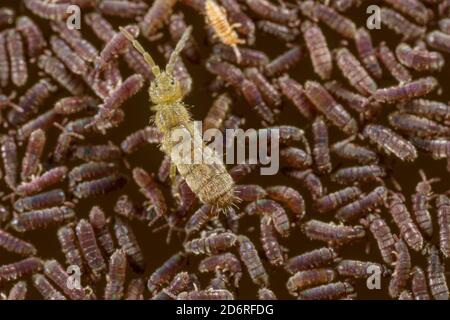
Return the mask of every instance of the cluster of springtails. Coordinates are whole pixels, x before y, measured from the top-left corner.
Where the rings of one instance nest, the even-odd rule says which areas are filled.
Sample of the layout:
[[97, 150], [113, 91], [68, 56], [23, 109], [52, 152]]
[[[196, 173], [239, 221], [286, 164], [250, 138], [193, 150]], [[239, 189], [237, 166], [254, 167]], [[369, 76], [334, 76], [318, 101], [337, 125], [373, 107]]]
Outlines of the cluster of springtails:
[[[38, 297], [51, 300], [122, 299], [188, 300], [271, 299], [356, 299], [360, 297], [425, 300], [450, 298], [444, 262], [450, 257], [450, 206], [448, 177], [450, 169], [450, 105], [445, 102], [447, 61], [450, 50], [450, 0], [378, 0], [381, 32], [353, 22], [372, 4], [365, 0], [299, 1], [243, 0], [71, 0], [63, 1], [23, 0], [23, 5], [0, 6], [0, 145], [2, 162], [0, 212], [0, 299], [18, 300]], [[188, 106], [195, 99], [194, 111], [204, 111], [203, 130], [252, 129], [278, 132], [281, 171], [273, 176], [258, 175], [258, 163], [243, 163], [228, 167], [203, 140]], [[189, 143], [211, 161], [190, 163], [174, 151], [173, 133], [179, 129], [189, 132]], [[82, 29], [69, 28], [70, 5], [80, 6]], [[132, 116], [148, 119], [144, 124], [130, 120]], [[225, 136], [224, 146], [233, 145], [233, 139]], [[159, 167], [149, 163], [162, 158]], [[167, 63], [155, 62], [164, 57]]]

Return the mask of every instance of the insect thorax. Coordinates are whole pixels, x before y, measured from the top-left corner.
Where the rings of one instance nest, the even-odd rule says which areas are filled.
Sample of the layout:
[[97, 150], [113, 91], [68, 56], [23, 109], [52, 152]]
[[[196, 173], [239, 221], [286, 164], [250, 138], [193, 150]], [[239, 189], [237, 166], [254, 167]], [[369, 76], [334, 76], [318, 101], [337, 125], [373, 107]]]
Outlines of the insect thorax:
[[179, 101], [172, 104], [162, 104], [154, 106], [154, 108], [156, 111], [155, 119], [155, 123], [159, 130], [165, 135], [170, 134], [170, 132], [173, 128], [188, 124], [191, 120], [190, 115], [188, 111], [182, 101]]

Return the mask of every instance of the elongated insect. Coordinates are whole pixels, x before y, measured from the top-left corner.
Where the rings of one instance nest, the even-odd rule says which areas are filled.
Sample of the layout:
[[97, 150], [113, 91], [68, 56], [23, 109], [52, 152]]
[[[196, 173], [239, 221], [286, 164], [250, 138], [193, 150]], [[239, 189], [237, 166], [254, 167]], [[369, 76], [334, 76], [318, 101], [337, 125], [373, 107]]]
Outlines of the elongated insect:
[[28, 79], [28, 70], [25, 55], [23, 42], [20, 33], [13, 29], [7, 31], [6, 36], [6, 46], [10, 60], [11, 74], [11, 79], [12, 83], [19, 87], [24, 86]]
[[397, 253], [397, 260], [395, 265], [395, 269], [390, 281], [389, 286], [389, 293], [392, 298], [398, 297], [399, 294], [406, 288], [407, 282], [410, 276], [411, 270], [411, 260], [408, 248], [403, 240], [398, 240], [395, 245], [395, 249]]
[[223, 289], [210, 289], [206, 290], [196, 290], [187, 292], [183, 292], [181, 293], [177, 296], [177, 300], [234, 300], [234, 296], [233, 295], [230, 291]]
[[84, 269], [84, 265], [82, 257], [76, 241], [76, 237], [74, 229], [71, 225], [67, 225], [58, 229], [57, 233], [57, 237], [61, 247], [61, 249], [66, 259], [67, 265], [75, 265], [79, 267], [82, 272]]
[[19, 212], [29, 211], [42, 209], [56, 206], [61, 205], [65, 202], [66, 198], [65, 193], [62, 189], [53, 189], [53, 190], [22, 198], [19, 198], [13, 205], [15, 210]]
[[293, 42], [299, 37], [300, 33], [297, 28], [291, 28], [285, 25], [280, 24], [273, 22], [265, 20], [259, 20], [256, 25], [258, 30], [262, 31], [262, 32], [273, 36], [285, 42]]
[[33, 286], [37, 289], [44, 299], [49, 300], [67, 300], [65, 296], [54, 287], [47, 279], [44, 275], [40, 274], [36, 274], [32, 276], [32, 280]]
[[52, 36], [50, 40], [50, 45], [52, 50], [55, 54], [65, 65], [71, 72], [77, 75], [86, 75], [88, 71], [88, 67], [84, 60], [79, 57], [69, 46], [64, 40], [56, 36]]
[[147, 285], [148, 290], [153, 294], [160, 288], [167, 284], [182, 268], [186, 265], [187, 261], [185, 253], [179, 252], [173, 255], [151, 274], [148, 280]]
[[265, 215], [269, 216], [275, 228], [280, 235], [284, 237], [288, 236], [290, 232], [290, 224], [289, 219], [283, 207], [275, 201], [267, 199], [261, 199], [253, 202], [248, 205], [245, 209], [247, 213], [251, 215], [256, 214]]
[[425, 137], [429, 138], [438, 136], [439, 137], [450, 137], [450, 128], [447, 127], [427, 118], [410, 114], [406, 114], [399, 112], [394, 112], [389, 115], [388, 119], [391, 126], [407, 133], [416, 135], [419, 137]]
[[88, 162], [73, 168], [69, 173], [68, 178], [69, 176], [69, 186], [74, 187], [78, 183], [84, 181], [96, 179], [108, 176], [109, 175], [118, 173], [118, 169], [116, 164], [107, 162]]
[[30, 257], [10, 264], [0, 265], [0, 281], [12, 281], [17, 279], [34, 273], [39, 272], [43, 269], [43, 262], [41, 259], [34, 257]]
[[222, 254], [209, 257], [202, 260], [199, 264], [198, 268], [200, 272], [214, 272], [218, 271], [222, 273], [226, 274], [233, 279], [233, 283], [237, 288], [239, 285], [239, 283], [242, 276], [242, 271], [241, 264], [237, 257], [232, 253], [227, 252]]
[[445, 275], [445, 268], [443, 264], [440, 259], [438, 250], [432, 245], [429, 249], [429, 253], [427, 257], [427, 272], [428, 282], [430, 289], [431, 293], [435, 300], [449, 300], [449, 291]]
[[115, 250], [113, 239], [111, 234], [108, 229], [108, 223], [106, 219], [105, 215], [102, 209], [97, 206], [93, 206], [89, 214], [89, 221], [93, 228], [95, 234], [101, 246], [109, 257], [113, 254]]
[[134, 153], [143, 147], [147, 144], [156, 144], [161, 142], [162, 136], [160, 132], [154, 127], [148, 126], [133, 133], [128, 136], [122, 141], [121, 146], [122, 151], [128, 154]]
[[420, 268], [416, 266], [412, 269], [412, 274], [411, 287], [415, 300], [431, 300], [430, 295], [428, 291], [428, 288], [426, 278], [424, 271]]
[[384, 41], [382, 41], [377, 49], [377, 55], [382, 63], [390, 73], [398, 82], [402, 83], [406, 83], [412, 81], [412, 77], [409, 71], [401, 64], [397, 60], [392, 50], [388, 47]]
[[124, 1], [110, 0], [108, 1], [104, 1], [100, 2], [98, 6], [98, 10], [104, 15], [108, 16], [112, 16], [124, 18], [134, 18], [143, 15], [147, 11], [148, 7], [147, 3], [140, 1], [141, 2]]
[[99, 39], [106, 43], [107, 42], [115, 35], [115, 31], [112, 25], [104, 18], [100, 14], [95, 12], [92, 12], [84, 15], [85, 22], [92, 30]]
[[365, 166], [356, 166], [343, 168], [338, 170], [332, 174], [331, 179], [336, 182], [340, 184], [348, 185], [357, 182], [379, 181], [379, 178], [382, 178], [386, 176], [386, 172], [384, 168], [378, 165], [367, 165]]
[[373, 210], [381, 206], [386, 200], [387, 194], [387, 190], [382, 186], [376, 188], [372, 191], [366, 195], [362, 196], [357, 200], [341, 208], [336, 212], [335, 217], [341, 221], [348, 222], [360, 218], [364, 215]]
[[394, 253], [395, 249], [395, 243], [396, 241], [391, 231], [389, 226], [384, 219], [377, 214], [369, 214], [366, 219], [367, 224], [369, 225], [369, 229], [376, 241], [382, 258], [384, 262], [391, 265], [394, 263], [395, 259]]
[[244, 44], [246, 40], [239, 39], [238, 35], [234, 29], [236, 25], [230, 24], [227, 19], [226, 15], [226, 11], [219, 6], [214, 0], [205, 0], [205, 10], [206, 20], [209, 25], [214, 29], [215, 35], [219, 38], [221, 42], [227, 45], [231, 46], [236, 56], [238, 63], [241, 59], [241, 55], [239, 50], [237, 46], [240, 44]]
[[432, 48], [441, 51], [448, 53], [450, 52], [450, 35], [444, 33], [440, 31], [435, 30], [427, 34], [426, 39], [427, 44]]
[[399, 13], [391, 9], [384, 7], [382, 7], [380, 12], [381, 16], [381, 22], [389, 28], [398, 34], [403, 37], [403, 40], [412, 40], [423, 37], [425, 33], [426, 29], [411, 22], [405, 18]]
[[337, 64], [341, 71], [343, 75], [356, 90], [363, 95], [369, 95], [374, 93], [377, 89], [377, 85], [371, 77], [356, 58], [347, 48], [343, 47], [336, 50], [335, 53], [335, 57]]
[[30, 11], [44, 19], [53, 20], [61, 20], [65, 19], [68, 15], [68, 9], [71, 4], [65, 3], [61, 3], [43, 2], [39, 0], [24, 0], [24, 4]]
[[61, 225], [67, 221], [71, 220], [75, 217], [75, 213], [73, 209], [66, 207], [54, 207], [45, 209], [26, 212], [15, 216], [11, 222], [11, 225], [14, 230], [18, 232], [24, 232], [33, 230], [44, 229], [51, 226], [57, 225]]
[[282, 266], [284, 263], [284, 257], [282, 249], [276, 237], [274, 230], [273, 222], [269, 215], [265, 215], [260, 218], [260, 238], [263, 250], [267, 258], [272, 265], [278, 267]]
[[415, 146], [431, 154], [434, 159], [439, 159], [446, 158], [450, 157], [450, 140], [446, 139], [424, 139], [413, 137], [411, 140]]
[[5, 88], [8, 84], [10, 80], [10, 68], [7, 50], [6, 47], [6, 35], [2, 33], [0, 33], [0, 86]]
[[232, 233], [228, 232], [223, 233], [214, 233], [210, 235], [206, 235], [199, 238], [194, 239], [185, 243], [184, 246], [186, 252], [196, 254], [217, 254], [226, 250], [234, 246], [238, 237]]
[[267, 193], [264, 188], [258, 185], [236, 185], [235, 190], [236, 193], [241, 200], [248, 202], [250, 202], [258, 200], [267, 196]]
[[450, 106], [444, 103], [438, 101], [423, 99], [415, 99], [405, 103], [397, 104], [398, 108], [403, 112], [410, 113], [418, 115], [447, 124], [450, 123]]
[[428, 51], [424, 49], [420, 48], [412, 48], [408, 45], [404, 43], [400, 43], [396, 48], [396, 55], [400, 62], [406, 66], [413, 69], [417, 71], [439, 71], [443, 67], [445, 62], [443, 57], [440, 53]]
[[375, 78], [380, 79], [382, 75], [382, 71], [377, 59], [370, 34], [365, 28], [361, 27], [357, 31], [355, 35], [355, 42], [357, 51], [360, 58], [362, 62], [365, 67]]
[[286, 175], [295, 179], [299, 181], [302, 185], [302, 186], [308, 190], [313, 200], [320, 198], [324, 195], [324, 189], [320, 178], [315, 175], [311, 169], [302, 171], [296, 170], [292, 170], [285, 172]]
[[447, 196], [443, 195], [439, 195], [436, 200], [437, 213], [439, 229], [439, 246], [440, 250], [446, 259], [450, 256], [450, 200]]
[[335, 80], [325, 82], [324, 87], [335, 97], [340, 100], [344, 102], [352, 109], [361, 114], [362, 113], [364, 118], [369, 118], [372, 116], [374, 104], [370, 104], [370, 100], [366, 97], [352, 91], [348, 89], [341, 83]]
[[222, 61], [217, 57], [213, 55], [213, 56], [208, 59], [206, 63], [206, 69], [211, 73], [217, 76], [226, 83], [231, 86], [239, 92], [241, 91], [241, 86], [245, 79], [244, 75], [240, 68], [239, 68], [234, 65], [224, 61]]
[[303, 58], [305, 54], [303, 49], [299, 46], [293, 46], [292, 48], [286, 51], [274, 59], [269, 63], [265, 67], [265, 74], [269, 77], [273, 77], [281, 74], [292, 68], [294, 66]]
[[285, 74], [277, 79], [277, 83], [282, 93], [286, 98], [292, 102], [292, 103], [304, 117], [308, 119], [312, 119], [315, 112], [315, 108], [313, 104], [309, 101], [306, 95], [302, 85], [295, 80], [289, 77], [289, 75]]
[[337, 257], [336, 252], [331, 248], [322, 247], [293, 257], [288, 260], [285, 264], [285, 268], [291, 275], [299, 271], [311, 269], [325, 266], [331, 264]]
[[45, 261], [44, 266], [44, 274], [56, 284], [70, 299], [77, 300], [86, 300], [87, 298], [83, 289], [74, 287], [72, 288], [67, 285], [69, 278], [68, 274], [57, 260], [52, 259]]
[[257, 87], [252, 81], [245, 79], [242, 83], [241, 91], [243, 95], [249, 106], [253, 108], [261, 119], [268, 124], [272, 124], [275, 122], [274, 115], [272, 111], [266, 104], [263, 99], [262, 95]]
[[297, 291], [301, 291], [310, 287], [324, 284], [329, 283], [335, 280], [336, 276], [336, 272], [332, 269], [328, 268], [324, 268], [322, 269], [313, 269], [302, 271], [296, 273], [287, 280], [286, 286], [290, 294], [294, 296], [298, 295]]
[[410, 100], [414, 98], [421, 97], [426, 95], [435, 89], [438, 85], [436, 78], [430, 76], [430, 77], [421, 78], [413, 81], [406, 84], [402, 85], [379, 89], [374, 92], [372, 96], [375, 100], [380, 102], [393, 104], [393, 103], [405, 101]]
[[361, 278], [366, 279], [372, 275], [375, 268], [378, 274], [385, 275], [389, 274], [386, 268], [382, 265], [378, 263], [367, 261], [352, 260], [346, 259], [339, 262], [336, 267], [336, 270], [339, 275], [343, 277]]
[[347, 204], [353, 200], [354, 200], [360, 196], [362, 192], [358, 187], [347, 187], [337, 191], [323, 196], [323, 197], [317, 199], [314, 204], [316, 210], [320, 213], [324, 213], [335, 209]]
[[308, 98], [321, 113], [333, 124], [337, 127], [344, 132], [348, 134], [355, 134], [357, 131], [357, 124], [355, 120], [351, 116], [343, 107], [342, 105], [338, 104], [335, 100], [330, 94], [322, 85], [317, 82], [308, 80], [305, 84], [305, 92]]
[[329, 79], [331, 75], [332, 69], [332, 57], [325, 38], [320, 28], [315, 24], [309, 21], [306, 21], [302, 23], [301, 29], [308, 49], [309, 50], [314, 70], [320, 77], [323, 80]]
[[128, 285], [125, 297], [126, 300], [143, 300], [143, 294], [145, 287], [145, 283], [143, 279], [141, 278], [137, 278], [130, 280], [130, 281]]
[[409, 16], [415, 20], [418, 24], [425, 25], [429, 22], [429, 20], [433, 18], [433, 14], [431, 10], [426, 7], [421, 1], [415, 0], [404, 1], [398, 0], [386, 0], [385, 2], [393, 6], [397, 10], [404, 14]]
[[125, 177], [119, 174], [114, 174], [106, 177], [80, 183], [74, 188], [73, 193], [76, 197], [80, 199], [92, 197], [106, 194], [122, 188], [126, 184], [127, 180]]
[[25, 300], [28, 289], [27, 284], [27, 282], [23, 281], [18, 281], [10, 290], [8, 295], [7, 300]]
[[297, 10], [283, 7], [276, 6], [266, 0], [245, 0], [245, 2], [251, 11], [256, 15], [263, 19], [271, 20], [271, 21], [286, 25], [295, 25], [299, 23], [298, 19]]
[[416, 251], [420, 251], [423, 247], [424, 241], [422, 235], [416, 225], [413, 221], [409, 212], [405, 204], [405, 200], [403, 195], [399, 193], [390, 192], [386, 201], [386, 205], [394, 221], [398, 227], [403, 238], [410, 248]]
[[302, 225], [302, 231], [309, 239], [313, 240], [317, 240], [326, 242], [336, 246], [341, 246], [355, 241], [361, 239], [365, 237], [366, 233], [363, 227], [359, 225], [354, 226], [338, 225], [332, 223], [328, 223], [321, 221], [312, 219]]
[[276, 108], [280, 106], [281, 102], [281, 96], [277, 89], [273, 86], [257, 68], [250, 68], [245, 70], [245, 74], [257, 87], [261, 93], [266, 103], [272, 108]]
[[273, 186], [266, 188], [267, 193], [270, 198], [276, 201], [281, 203], [291, 211], [295, 215], [295, 219], [297, 222], [303, 218], [306, 214], [305, 207], [305, 202], [301, 194], [296, 190], [290, 187], [281, 185], [279, 186]]
[[155, 34], [165, 23], [168, 20], [172, 13], [173, 8], [177, 2], [177, 0], [155, 0], [143, 18], [139, 25], [143, 35], [151, 40]]
[[0, 230], [0, 247], [5, 249], [6, 251], [18, 254], [24, 256], [34, 255], [37, 253], [37, 249], [32, 244], [14, 236], [6, 231]]
[[330, 156], [329, 143], [328, 128], [325, 123], [321, 117], [317, 117], [314, 121], [312, 126], [312, 130], [314, 143], [313, 154], [315, 163], [318, 171], [323, 174], [330, 173], [332, 168]]
[[420, 176], [421, 174], [422, 181], [417, 184], [415, 189], [415, 193], [411, 195], [412, 211], [415, 219], [420, 229], [426, 236], [431, 237], [433, 233], [433, 225], [431, 215], [429, 209], [429, 202], [433, 194], [431, 184], [440, 180], [436, 178], [431, 179], [427, 179], [427, 178], [423, 170], [419, 170]]
[[298, 300], [331, 300], [340, 298], [345, 297], [354, 293], [354, 288], [349, 283], [345, 282], [335, 282], [315, 287], [301, 291], [298, 295]]
[[267, 287], [269, 284], [269, 278], [263, 265], [261, 261], [257, 251], [253, 243], [246, 236], [240, 235], [237, 239], [239, 245], [238, 249], [241, 259], [246, 266], [250, 277], [254, 283], [262, 287]]
[[[159, 130], [164, 135], [162, 143], [162, 150], [171, 156], [172, 168], [176, 167], [193, 192], [197, 195], [202, 202], [221, 208], [229, 207], [233, 202], [235, 198], [233, 191], [234, 183], [223, 164], [214, 152], [209, 147], [194, 151], [195, 154], [200, 151], [205, 163], [198, 164], [186, 163], [190, 160], [180, 155], [176, 156], [172, 154], [174, 143], [172, 135], [176, 129], [190, 135], [190, 139], [189, 144], [196, 141], [200, 143], [195, 145], [204, 146], [199, 133], [192, 124], [189, 114], [181, 100], [182, 96], [179, 82], [173, 78], [173, 71], [174, 65], [189, 36], [192, 29], [188, 28], [177, 45], [169, 60], [168, 64], [165, 71], [161, 72], [160, 68], [156, 65], [151, 57], [135, 39], [122, 28], [121, 30], [145, 58], [156, 78], [151, 84], [149, 90], [150, 97], [155, 106], [156, 113], [155, 122]], [[189, 156], [193, 155], [189, 152]]]
[[156, 295], [151, 300], [169, 300], [176, 297], [179, 293], [189, 290], [193, 290], [191, 283], [191, 279], [190, 275], [186, 272], [180, 272], [174, 277], [167, 287], [163, 289]]
[[403, 161], [414, 161], [418, 156], [417, 151], [413, 144], [396, 133], [390, 129], [381, 125], [376, 125], [368, 124], [363, 130], [363, 135], [385, 152], [385, 153], [394, 155]]
[[125, 282], [126, 270], [127, 261], [125, 253], [121, 250], [116, 250], [110, 257], [109, 267], [109, 271], [107, 277], [107, 281], [104, 296], [105, 300], [120, 300], [124, 293], [124, 286]]
[[14, 140], [14, 138], [8, 135], [3, 137], [1, 143], [1, 152], [5, 174], [4, 180], [9, 188], [13, 190], [16, 188], [17, 182], [18, 167], [17, 150], [17, 146]]
[[217, 129], [221, 129], [228, 114], [230, 110], [232, 103], [232, 98], [227, 94], [225, 93], [218, 96], [214, 101], [212, 105], [209, 109], [208, 113], [203, 121], [203, 127], [204, 131], [212, 128]]
[[17, 29], [22, 35], [25, 39], [27, 44], [27, 56], [33, 60], [39, 56], [47, 45], [47, 43], [42, 32], [32, 19], [27, 16], [22, 16], [17, 19], [16, 24]]
[[135, 235], [130, 225], [123, 219], [119, 217], [115, 217], [114, 231], [118, 243], [121, 248], [126, 255], [133, 269], [137, 272], [143, 272], [145, 269], [145, 262], [143, 254], [141, 249], [138, 243]]
[[121, 153], [120, 149], [116, 145], [110, 144], [102, 144], [100, 145], [82, 145], [78, 146], [74, 152], [74, 158], [85, 161], [112, 161], [117, 160], [121, 157]]
[[45, 131], [49, 129], [53, 124], [59, 121], [59, 115], [55, 113], [54, 109], [51, 109], [43, 113], [37, 117], [29, 121], [18, 128], [17, 133], [17, 138], [20, 142], [26, 139], [36, 130], [41, 129]]
[[16, 193], [23, 196], [34, 194], [39, 192], [49, 187], [62, 181], [65, 177], [68, 169], [64, 166], [60, 166], [49, 170], [41, 175], [32, 179], [30, 182], [25, 182], [19, 185], [16, 190]]
[[22, 160], [22, 164], [21, 177], [22, 181], [28, 180], [32, 176], [36, 175], [38, 173], [40, 162], [40, 158], [44, 149], [46, 138], [44, 131], [40, 129], [38, 129], [31, 134], [27, 145], [25, 153]]

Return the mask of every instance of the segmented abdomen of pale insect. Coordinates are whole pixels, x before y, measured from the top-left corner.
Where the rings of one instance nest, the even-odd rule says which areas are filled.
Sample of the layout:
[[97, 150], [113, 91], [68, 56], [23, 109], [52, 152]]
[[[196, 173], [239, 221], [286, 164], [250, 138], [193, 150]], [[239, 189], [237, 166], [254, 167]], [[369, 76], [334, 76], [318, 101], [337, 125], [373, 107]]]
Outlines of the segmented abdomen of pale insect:
[[[172, 163], [177, 167], [178, 171], [192, 190], [199, 198], [201, 202], [220, 208], [226, 208], [231, 206], [236, 198], [234, 194], [234, 182], [218, 154], [210, 148], [204, 145], [200, 131], [193, 122], [182, 124], [169, 130], [163, 130], [168, 121], [166, 116], [163, 124], [158, 121], [159, 117], [157, 113], [156, 118], [156, 123], [162, 132], [169, 132], [164, 137], [162, 141], [162, 147], [165, 152], [171, 156]], [[180, 138], [183, 138], [182, 145], [176, 141]]]

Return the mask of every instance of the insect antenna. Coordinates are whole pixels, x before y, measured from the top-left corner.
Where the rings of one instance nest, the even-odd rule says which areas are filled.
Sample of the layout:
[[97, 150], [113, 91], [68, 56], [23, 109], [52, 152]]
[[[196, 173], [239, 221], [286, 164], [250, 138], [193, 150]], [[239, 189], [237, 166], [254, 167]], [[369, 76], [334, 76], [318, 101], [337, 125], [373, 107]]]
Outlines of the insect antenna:
[[134, 38], [132, 34], [122, 27], [119, 27], [119, 29], [124, 35], [132, 44], [137, 51], [141, 54], [143, 55], [144, 59], [146, 62], [151, 68], [152, 73], [157, 77], [160, 73], [160, 69], [151, 56], [144, 48], [139, 42], [139, 41]]
[[170, 73], [168, 74], [173, 74], [174, 67], [177, 60], [181, 52], [184, 48], [187, 42], [188, 41], [192, 31], [192, 26], [189, 26], [185, 31], [170, 56], [168, 63], [166, 67], [166, 72]]

